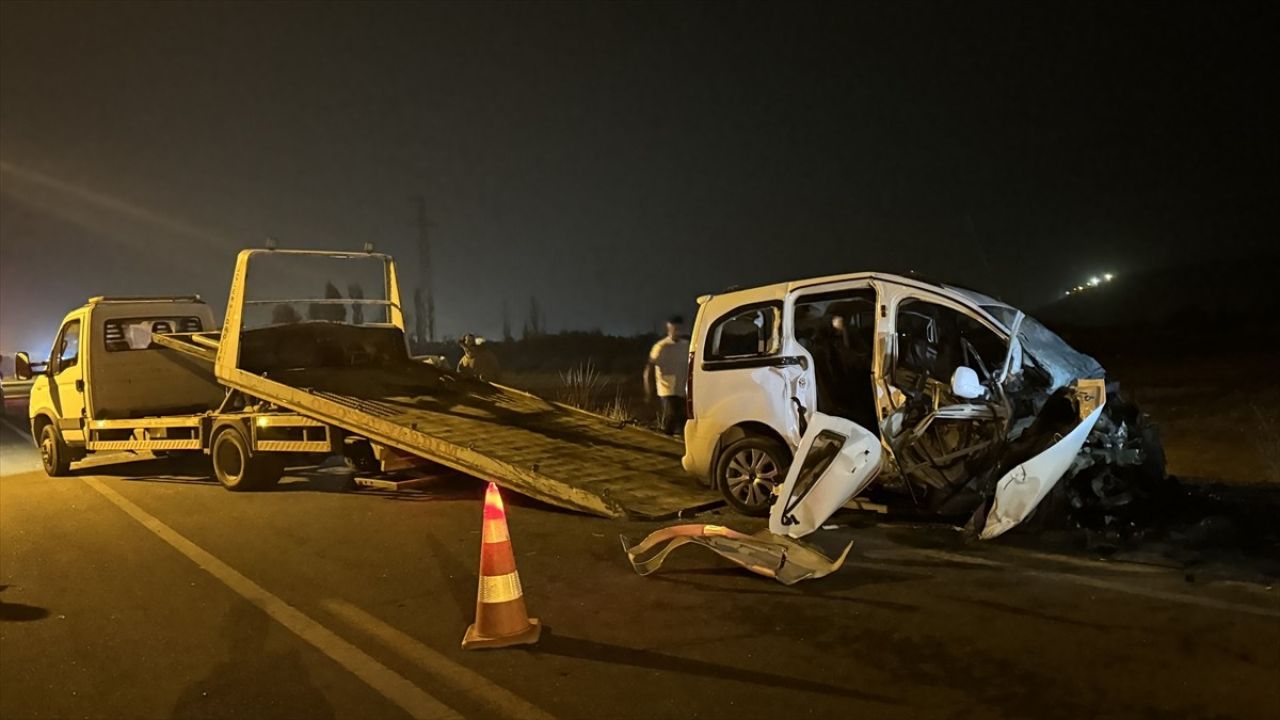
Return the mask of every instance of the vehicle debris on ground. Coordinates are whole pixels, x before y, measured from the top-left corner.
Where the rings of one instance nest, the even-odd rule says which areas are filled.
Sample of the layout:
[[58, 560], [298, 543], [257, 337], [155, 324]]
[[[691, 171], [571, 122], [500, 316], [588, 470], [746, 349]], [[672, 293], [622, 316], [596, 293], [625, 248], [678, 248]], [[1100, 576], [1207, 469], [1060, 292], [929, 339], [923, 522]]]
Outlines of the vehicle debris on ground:
[[693, 544], [707, 548], [750, 572], [774, 579], [787, 586], [806, 580], [820, 578], [840, 570], [854, 543], [848, 543], [836, 559], [832, 559], [805, 543], [765, 530], [749, 535], [719, 525], [699, 524], [686, 524], [663, 528], [652, 533], [639, 543], [632, 546], [624, 535], [620, 539], [633, 568], [640, 575], [648, 575], [658, 570], [673, 551], [684, 545]]

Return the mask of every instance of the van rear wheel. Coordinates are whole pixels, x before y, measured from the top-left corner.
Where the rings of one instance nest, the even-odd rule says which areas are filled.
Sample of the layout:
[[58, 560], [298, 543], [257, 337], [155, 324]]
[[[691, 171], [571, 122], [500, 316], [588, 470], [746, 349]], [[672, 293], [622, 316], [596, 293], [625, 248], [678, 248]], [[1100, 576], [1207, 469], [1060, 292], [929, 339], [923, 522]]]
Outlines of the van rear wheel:
[[780, 442], [768, 437], [752, 435], [733, 442], [720, 454], [716, 468], [717, 483], [726, 502], [739, 513], [750, 516], [766, 516], [772, 504], [775, 490], [784, 480], [791, 459], [786, 448]]
[[211, 447], [212, 462], [215, 475], [220, 483], [230, 491], [250, 491], [270, 488], [280, 481], [284, 469], [282, 459], [270, 454], [253, 453], [248, 441], [243, 432], [235, 427], [224, 427], [216, 436]]

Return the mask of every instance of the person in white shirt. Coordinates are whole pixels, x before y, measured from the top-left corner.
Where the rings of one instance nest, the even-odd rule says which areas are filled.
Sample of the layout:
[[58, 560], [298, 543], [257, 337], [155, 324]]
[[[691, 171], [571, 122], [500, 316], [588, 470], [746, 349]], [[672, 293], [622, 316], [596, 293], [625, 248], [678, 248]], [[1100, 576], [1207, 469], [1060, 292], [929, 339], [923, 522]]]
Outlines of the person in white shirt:
[[659, 420], [662, 430], [669, 435], [682, 435], [685, 419], [686, 385], [688, 377], [689, 341], [681, 335], [683, 320], [680, 316], [672, 316], [666, 323], [666, 336], [653, 345], [643, 372], [643, 381], [647, 397], [651, 398], [656, 394], [661, 404]]

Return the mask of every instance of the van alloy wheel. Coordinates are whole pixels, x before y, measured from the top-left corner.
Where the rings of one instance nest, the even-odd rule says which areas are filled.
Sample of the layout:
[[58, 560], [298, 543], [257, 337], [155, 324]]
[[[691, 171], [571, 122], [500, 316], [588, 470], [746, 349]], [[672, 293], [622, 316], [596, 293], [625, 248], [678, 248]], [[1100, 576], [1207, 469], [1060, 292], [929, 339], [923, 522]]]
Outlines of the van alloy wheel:
[[779, 471], [773, 460], [761, 450], [746, 447], [731, 458], [729, 464], [729, 471], [726, 478], [730, 492], [747, 504], [756, 505], [767, 502], [778, 480]]
[[785, 480], [787, 454], [785, 449], [780, 443], [764, 437], [752, 436], [738, 441], [726, 448], [719, 462], [719, 483], [722, 494], [730, 506], [744, 514], [758, 516], [766, 515], [773, 500], [774, 489]]

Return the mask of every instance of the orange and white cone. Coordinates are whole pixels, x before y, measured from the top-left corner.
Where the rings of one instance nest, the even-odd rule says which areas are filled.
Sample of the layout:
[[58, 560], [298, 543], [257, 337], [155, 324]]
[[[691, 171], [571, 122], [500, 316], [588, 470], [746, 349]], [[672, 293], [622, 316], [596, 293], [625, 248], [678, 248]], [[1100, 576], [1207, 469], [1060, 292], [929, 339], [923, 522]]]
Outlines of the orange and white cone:
[[538, 619], [529, 617], [526, 610], [507, 525], [504, 505], [496, 485], [490, 481], [485, 497], [482, 532], [483, 539], [480, 563], [479, 587], [477, 601], [476, 620], [467, 630], [462, 642], [462, 649], [497, 648], [538, 642], [541, 630]]

